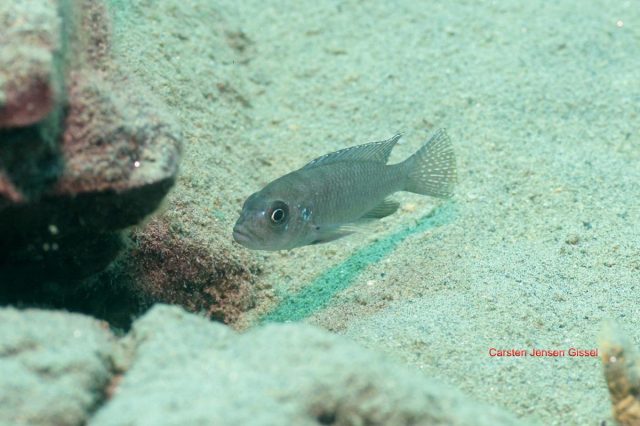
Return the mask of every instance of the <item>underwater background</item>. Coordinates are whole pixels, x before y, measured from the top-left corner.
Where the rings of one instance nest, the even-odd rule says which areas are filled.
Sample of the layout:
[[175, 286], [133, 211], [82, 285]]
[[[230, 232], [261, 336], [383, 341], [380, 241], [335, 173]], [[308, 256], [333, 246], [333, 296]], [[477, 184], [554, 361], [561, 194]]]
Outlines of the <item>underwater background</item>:
[[[636, 1], [388, 1], [141, 1], [19, 0], [0, 6], [0, 144], [0, 389], [0, 424], [507, 424], [592, 425], [640, 422], [633, 348], [640, 344], [640, 4]], [[452, 199], [445, 201], [402, 192], [394, 195], [401, 208], [369, 230], [334, 242], [277, 252], [250, 251], [232, 241], [231, 231], [246, 197], [274, 179], [327, 152], [404, 133], [391, 155], [392, 164], [409, 157], [439, 128], [446, 128], [456, 152], [459, 181]], [[53, 97], [27, 92], [29, 102], [52, 105], [34, 121], [12, 100], [11, 77], [34, 78], [49, 69]], [[35, 44], [53, 56], [50, 63], [33, 54], [35, 68], [16, 66]], [[497, 356], [490, 349], [566, 351], [545, 356]], [[569, 356], [569, 348], [599, 352], [593, 356]], [[616, 370], [611, 354], [629, 363]], [[34, 26], [46, 36], [33, 39]], [[181, 306], [152, 308], [156, 302]]]

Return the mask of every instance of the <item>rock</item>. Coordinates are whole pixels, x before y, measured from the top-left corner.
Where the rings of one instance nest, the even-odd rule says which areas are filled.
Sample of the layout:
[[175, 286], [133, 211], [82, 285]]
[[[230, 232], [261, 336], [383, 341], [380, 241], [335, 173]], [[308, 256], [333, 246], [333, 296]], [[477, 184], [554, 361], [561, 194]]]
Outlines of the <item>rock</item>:
[[85, 316], [60, 312], [33, 310], [20, 311], [12, 308], [0, 309], [0, 425], [49, 425], [53, 426], [82, 425], [91, 414], [103, 401], [105, 389], [112, 377], [112, 364], [111, 360], [115, 339], [104, 324]]
[[[38, 282], [42, 276], [65, 281], [82, 278], [104, 269], [119, 251], [121, 244], [113, 244], [119, 231], [137, 223], [155, 210], [175, 181], [180, 155], [181, 136], [177, 125], [159, 102], [111, 59], [109, 18], [102, 1], [78, 0], [64, 1], [31, 0], [23, 2], [1, 2], [0, 21], [8, 30], [0, 35], [0, 169], [0, 282]], [[86, 242], [91, 240], [106, 247], [97, 251], [86, 251]]]
[[576, 245], [579, 243], [580, 239], [580, 237], [576, 234], [570, 234], [566, 237], [565, 242], [567, 244], [572, 245]]
[[502, 410], [474, 402], [460, 393], [344, 339], [312, 326], [301, 324], [270, 324], [239, 335], [226, 326], [166, 305], [158, 305], [136, 322], [129, 334], [117, 342], [104, 323], [76, 314], [35, 310], [0, 309], [0, 424], [22, 425], [93, 425], [151, 424], [155, 426], [208, 424], [253, 425], [293, 424], [300, 425], [332, 424], [337, 425], [490, 425], [520, 424], [515, 418]]
[[640, 397], [637, 392], [640, 387], [640, 358], [634, 348], [616, 325], [609, 323], [603, 327], [600, 338], [600, 348], [604, 374], [610, 394], [614, 417], [622, 426], [636, 426], [640, 424]]
[[57, 13], [57, 3], [52, 0], [24, 0], [17, 2], [4, 1], [0, 5], [0, 27], [3, 31], [0, 35], [0, 128], [21, 127], [37, 123], [42, 120], [51, 112], [61, 93], [62, 82], [57, 63], [61, 50], [62, 41], [61, 34], [61, 20]]
[[241, 314], [254, 306], [253, 275], [247, 266], [249, 260], [237, 258], [223, 249], [214, 250], [193, 238], [186, 238], [171, 230], [168, 222], [159, 218], [153, 218], [143, 229], [132, 232], [132, 248], [127, 258], [125, 267], [130, 278], [129, 288], [134, 292], [136, 298], [147, 308], [156, 303], [178, 304], [190, 312], [201, 313], [210, 318], [227, 323], [234, 323]]
[[[51, 284], [39, 287], [39, 294], [53, 306], [60, 306], [70, 310], [90, 314], [106, 321], [113, 327], [124, 330], [130, 329], [132, 321], [157, 303], [163, 303], [181, 306], [186, 310], [226, 324], [235, 324], [242, 314], [254, 306], [256, 264], [249, 257], [234, 252], [222, 244], [217, 245], [192, 235], [186, 236], [180, 231], [180, 227], [162, 215], [157, 215], [142, 226], [134, 227], [125, 241], [100, 241], [97, 245], [90, 239], [85, 245], [86, 251], [99, 253], [120, 242], [127, 246], [106, 269], [83, 280], [82, 285], [77, 287]], [[28, 295], [17, 285], [11, 292], [20, 295], [23, 301]], [[3, 291], [0, 285], [0, 304], [3, 299]], [[103, 257], [98, 254], [94, 262]]]
[[493, 425], [520, 424], [514, 417], [498, 409], [477, 403], [456, 391], [428, 379], [407, 368], [320, 329], [305, 324], [271, 324], [240, 335], [223, 326], [185, 312], [178, 307], [156, 306], [135, 323], [130, 333], [122, 342], [124, 355], [117, 360], [117, 368], [126, 373], [113, 392], [113, 396], [88, 423], [93, 426], [132, 424], [175, 425], [217, 424], [240, 425], [269, 425], [284, 424], [307, 425], [329, 424], [336, 425], [449, 425]]

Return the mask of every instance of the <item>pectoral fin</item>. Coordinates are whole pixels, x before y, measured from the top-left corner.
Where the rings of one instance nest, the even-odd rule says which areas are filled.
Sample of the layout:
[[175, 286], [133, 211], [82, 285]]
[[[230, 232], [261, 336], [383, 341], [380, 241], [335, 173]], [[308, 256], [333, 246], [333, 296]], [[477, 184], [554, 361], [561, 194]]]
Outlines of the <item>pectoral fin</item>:
[[316, 228], [316, 239], [309, 244], [319, 244], [329, 242], [357, 232], [370, 231], [376, 221], [370, 218], [364, 218], [356, 222], [339, 225], [335, 225], [320, 227]]
[[355, 230], [347, 228], [343, 226], [331, 226], [327, 227], [324, 227], [317, 229], [316, 239], [309, 244], [319, 244], [329, 242], [343, 237], [351, 234], [355, 232]]

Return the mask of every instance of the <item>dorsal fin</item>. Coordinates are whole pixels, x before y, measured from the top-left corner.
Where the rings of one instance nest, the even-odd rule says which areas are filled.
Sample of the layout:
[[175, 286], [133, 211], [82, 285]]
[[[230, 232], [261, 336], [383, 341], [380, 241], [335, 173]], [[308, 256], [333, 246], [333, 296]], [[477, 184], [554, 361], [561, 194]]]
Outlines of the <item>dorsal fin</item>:
[[313, 160], [304, 166], [303, 169], [306, 169], [343, 161], [367, 161], [378, 162], [383, 164], [387, 163], [389, 156], [394, 146], [400, 138], [402, 134], [397, 134], [387, 140], [374, 142], [347, 148], [321, 156]]

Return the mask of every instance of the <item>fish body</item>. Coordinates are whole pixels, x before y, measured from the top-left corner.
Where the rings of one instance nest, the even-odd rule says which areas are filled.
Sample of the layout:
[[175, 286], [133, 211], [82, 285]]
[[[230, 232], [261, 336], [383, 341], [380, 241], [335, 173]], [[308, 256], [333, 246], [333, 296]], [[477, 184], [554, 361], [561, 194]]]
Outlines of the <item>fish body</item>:
[[361, 224], [393, 214], [398, 209], [398, 203], [386, 197], [398, 191], [406, 191], [443, 198], [451, 196], [456, 177], [455, 155], [446, 132], [441, 128], [420, 150], [403, 162], [391, 165], [386, 164], [391, 151], [402, 135], [396, 135], [388, 140], [351, 147], [319, 157], [300, 169], [280, 177], [249, 197], [244, 204], [242, 212], [234, 228], [233, 234], [235, 241], [250, 249], [265, 250], [279, 250], [332, 241], [354, 232]]

